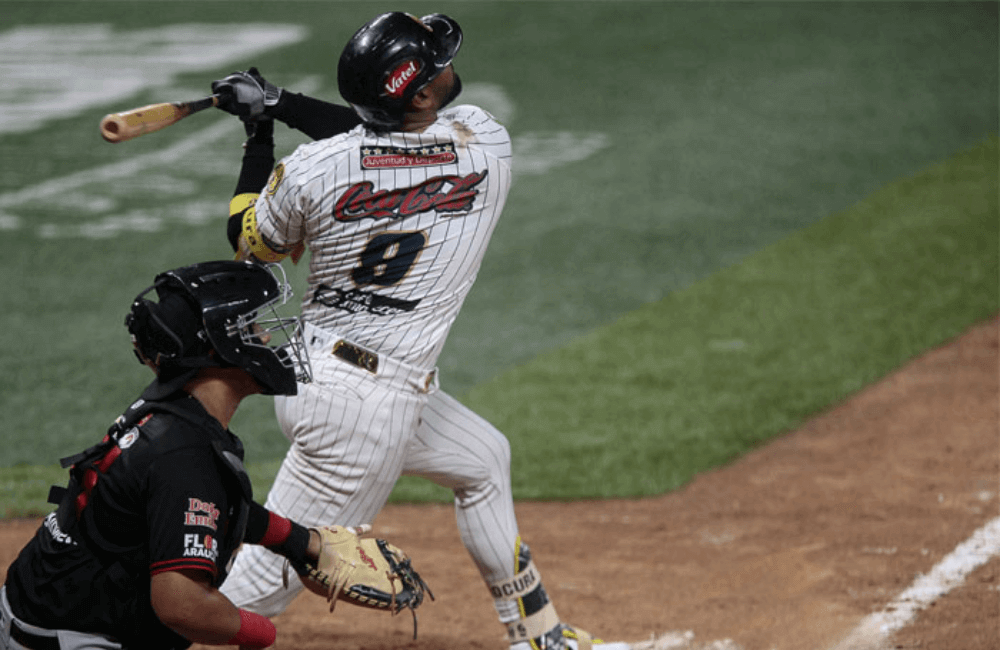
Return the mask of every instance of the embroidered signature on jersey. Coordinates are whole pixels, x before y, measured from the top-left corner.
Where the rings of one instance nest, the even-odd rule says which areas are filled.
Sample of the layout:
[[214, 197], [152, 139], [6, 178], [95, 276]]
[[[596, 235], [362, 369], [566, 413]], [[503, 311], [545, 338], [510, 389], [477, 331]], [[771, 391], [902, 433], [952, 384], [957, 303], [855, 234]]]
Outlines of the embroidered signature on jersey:
[[463, 176], [453, 175], [437, 176], [412, 187], [389, 190], [374, 191], [374, 184], [368, 180], [352, 185], [338, 200], [334, 208], [334, 217], [339, 221], [349, 221], [367, 218], [377, 219], [390, 218], [398, 219], [430, 211], [463, 213], [470, 210], [479, 191], [476, 187], [487, 177], [488, 169]]
[[421, 300], [406, 300], [389, 297], [358, 289], [344, 290], [322, 283], [315, 291], [313, 301], [330, 307], [353, 313], [365, 312], [381, 316], [385, 316], [408, 312], [412, 312]]
[[453, 144], [448, 143], [412, 148], [391, 147], [387, 146], [379, 147], [365, 147], [361, 149], [361, 168], [368, 169], [402, 168], [449, 164], [456, 162], [458, 158]]

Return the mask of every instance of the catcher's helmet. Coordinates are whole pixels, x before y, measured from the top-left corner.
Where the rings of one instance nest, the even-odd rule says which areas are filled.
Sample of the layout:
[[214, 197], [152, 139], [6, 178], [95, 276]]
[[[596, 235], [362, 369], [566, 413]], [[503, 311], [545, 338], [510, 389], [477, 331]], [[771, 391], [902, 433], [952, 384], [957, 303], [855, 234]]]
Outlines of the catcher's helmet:
[[[200, 263], [161, 273], [154, 279], [154, 284], [136, 297], [125, 320], [139, 361], [155, 366], [160, 381], [165, 382], [204, 367], [238, 367], [250, 374], [265, 394], [296, 394], [296, 381], [310, 381], [311, 373], [296, 317], [281, 317], [275, 311], [293, 296], [280, 265], [261, 265], [250, 262], [214, 261]], [[283, 340], [269, 346], [274, 335], [282, 335]], [[158, 303], [145, 298], [155, 290]]]
[[390, 130], [401, 126], [406, 108], [413, 96], [446, 69], [457, 53], [462, 43], [462, 32], [457, 22], [442, 14], [433, 14], [420, 18], [401, 12], [391, 12], [380, 15], [359, 29], [344, 48], [338, 64], [338, 84], [341, 95], [354, 109], [366, 124], [377, 130]]

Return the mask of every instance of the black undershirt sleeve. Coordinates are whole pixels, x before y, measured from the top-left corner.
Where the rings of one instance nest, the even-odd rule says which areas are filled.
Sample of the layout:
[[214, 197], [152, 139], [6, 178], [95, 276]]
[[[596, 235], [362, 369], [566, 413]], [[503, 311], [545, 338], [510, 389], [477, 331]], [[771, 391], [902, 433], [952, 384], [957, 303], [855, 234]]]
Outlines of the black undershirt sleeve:
[[282, 99], [274, 113], [274, 117], [292, 128], [300, 131], [315, 140], [326, 138], [349, 131], [362, 122], [353, 109], [314, 98], [301, 94], [284, 91]]
[[[233, 196], [249, 193], [259, 194], [264, 188], [275, 163], [274, 150], [274, 124], [270, 119], [256, 123], [254, 133], [246, 140], [241, 170]], [[243, 211], [230, 215], [227, 224], [227, 237], [234, 251], [238, 249], [238, 240], [242, 226]]]
[[[334, 136], [349, 131], [362, 122], [352, 108], [335, 104], [297, 93], [285, 91], [279, 104], [274, 109], [273, 117], [278, 120], [316, 140]], [[258, 194], [263, 191], [275, 163], [274, 152], [274, 123], [270, 119], [256, 123], [256, 129], [246, 142], [240, 175], [233, 196], [250, 193]], [[234, 251], [238, 250], [238, 241], [242, 227], [243, 212], [230, 215], [227, 225], [227, 237]]]

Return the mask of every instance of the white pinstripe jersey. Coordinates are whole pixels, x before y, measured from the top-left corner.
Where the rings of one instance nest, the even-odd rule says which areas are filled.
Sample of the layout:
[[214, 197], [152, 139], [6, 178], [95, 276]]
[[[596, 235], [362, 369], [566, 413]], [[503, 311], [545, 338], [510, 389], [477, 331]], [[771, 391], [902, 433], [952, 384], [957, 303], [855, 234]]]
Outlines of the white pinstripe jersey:
[[436, 122], [421, 133], [376, 134], [360, 126], [342, 135], [302, 145], [278, 164], [255, 206], [259, 232], [274, 249], [288, 248], [304, 240], [311, 252], [309, 287], [301, 305], [304, 319], [351, 341], [421, 368], [432, 369], [445, 343], [446, 336], [474, 282], [489, 241], [504, 206], [511, 182], [511, 141], [506, 129], [484, 110], [467, 104], [441, 111]]

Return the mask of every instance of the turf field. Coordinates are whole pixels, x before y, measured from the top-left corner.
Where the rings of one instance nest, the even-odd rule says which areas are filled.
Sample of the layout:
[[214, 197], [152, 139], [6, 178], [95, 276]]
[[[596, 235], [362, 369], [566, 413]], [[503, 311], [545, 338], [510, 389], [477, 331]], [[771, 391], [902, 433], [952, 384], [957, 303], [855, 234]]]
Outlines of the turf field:
[[[506, 123], [514, 139], [516, 184], [476, 285], [441, 357], [442, 385], [498, 424], [513, 442], [515, 494], [520, 498], [578, 498], [662, 493], [784, 431], [998, 309], [998, 63], [996, 3], [766, 3], [594, 2], [383, 3], [379, 2], [0, 2], [0, 230], [5, 240], [0, 395], [5, 452], [0, 459], [0, 514], [38, 512], [50, 482], [63, 480], [57, 459], [92, 443], [150, 378], [133, 359], [122, 321], [130, 300], [162, 269], [229, 255], [222, 225], [239, 166], [242, 131], [237, 121], [217, 111], [199, 114], [156, 134], [113, 146], [100, 139], [96, 126], [102, 114], [144, 104], [204, 96], [212, 79], [254, 65], [277, 84], [337, 100], [335, 66], [341, 43], [378, 10], [443, 11], [460, 20], [467, 39], [456, 65], [467, 90], [463, 100], [485, 106]], [[239, 413], [233, 428], [244, 438], [259, 492], [265, 487], [285, 447], [266, 398], [252, 398]], [[395, 499], [448, 498], [444, 492], [418, 481], [403, 481]], [[279, 156], [302, 140], [279, 128]], [[304, 269], [289, 268], [301, 289]]]

